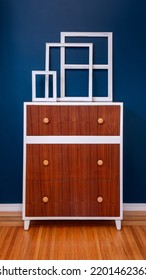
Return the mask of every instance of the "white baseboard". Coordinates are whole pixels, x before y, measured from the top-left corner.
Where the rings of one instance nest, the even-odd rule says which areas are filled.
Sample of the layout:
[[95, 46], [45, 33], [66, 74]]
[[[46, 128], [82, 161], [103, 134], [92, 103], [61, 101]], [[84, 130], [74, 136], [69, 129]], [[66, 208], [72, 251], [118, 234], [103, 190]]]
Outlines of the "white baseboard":
[[146, 203], [124, 203], [123, 206], [124, 211], [146, 211]]
[[[124, 203], [123, 206], [124, 211], [146, 211], [146, 203]], [[22, 204], [0, 204], [0, 212], [21, 212], [22, 210]]]
[[22, 210], [22, 204], [0, 204], [0, 212], [21, 212]]

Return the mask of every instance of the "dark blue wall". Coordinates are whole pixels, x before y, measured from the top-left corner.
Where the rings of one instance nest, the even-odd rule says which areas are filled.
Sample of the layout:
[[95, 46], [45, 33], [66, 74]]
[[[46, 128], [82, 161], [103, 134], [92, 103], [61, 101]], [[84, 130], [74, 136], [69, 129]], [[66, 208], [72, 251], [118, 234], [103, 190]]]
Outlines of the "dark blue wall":
[[124, 202], [129, 203], [146, 203], [146, 93], [146, 26], [145, 22], [146, 10], [146, 0], [140, 0], [48, 0], [0, 0], [0, 131], [0, 203], [21, 203], [22, 191], [22, 143], [23, 121], [23, 101], [31, 101], [31, 70], [44, 70], [45, 42], [59, 42], [60, 38], [59, 35], [61, 31], [114, 32], [114, 101], [124, 101]]

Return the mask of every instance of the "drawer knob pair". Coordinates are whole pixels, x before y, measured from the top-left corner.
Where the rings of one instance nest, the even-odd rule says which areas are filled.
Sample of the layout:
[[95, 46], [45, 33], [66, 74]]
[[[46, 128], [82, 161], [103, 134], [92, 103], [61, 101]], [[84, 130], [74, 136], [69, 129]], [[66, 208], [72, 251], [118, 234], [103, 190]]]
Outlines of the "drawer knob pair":
[[47, 203], [48, 201], [48, 197], [46, 196], [44, 196], [42, 200], [43, 200], [44, 203]]
[[[103, 197], [99, 196], [97, 199], [98, 204], [99, 203], [103, 202]], [[43, 197], [43, 202], [46, 203], [48, 202], [48, 197], [46, 196]]]
[[98, 124], [103, 124], [104, 121], [103, 118], [98, 118]]
[[[44, 124], [48, 124], [49, 122], [49, 118], [45, 117], [43, 120]], [[98, 122], [99, 124], [103, 124], [104, 121], [103, 118], [98, 118]]]
[[44, 166], [48, 166], [49, 165], [49, 161], [47, 160], [43, 160], [43, 164]]
[[45, 117], [43, 120], [44, 125], [45, 124], [48, 124], [49, 122], [49, 118]]
[[103, 197], [99, 196], [98, 198], [97, 196], [97, 201], [98, 203], [102, 203], [103, 201]]

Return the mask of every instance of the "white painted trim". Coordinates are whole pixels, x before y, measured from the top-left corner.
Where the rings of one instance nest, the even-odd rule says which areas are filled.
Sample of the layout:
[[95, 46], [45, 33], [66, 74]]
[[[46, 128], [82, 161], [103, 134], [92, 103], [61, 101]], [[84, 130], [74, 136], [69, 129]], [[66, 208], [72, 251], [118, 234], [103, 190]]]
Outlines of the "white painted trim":
[[[23, 114], [24, 112], [23, 125], [23, 181], [22, 185], [23, 183], [22, 199], [22, 215], [24, 215], [25, 211], [25, 203], [26, 195], [25, 186], [26, 180], [25, 182], [26, 178], [26, 145], [25, 141], [26, 133], [27, 117], [27, 103], [24, 102], [24, 109], [22, 110], [24, 110]], [[36, 104], [38, 103], [36, 102], [35, 102]], [[33, 105], [33, 102], [32, 103]]]
[[111, 217], [103, 216], [89, 216], [91, 217], [87, 216], [42, 216], [44, 217], [40, 216], [39, 217], [35, 216], [31, 217], [32, 216], [26, 216], [26, 217], [22, 219], [26, 221], [35, 220], [120, 220], [123, 218], [119, 216], [109, 216]]
[[[56, 106], [61, 106], [59, 105], [66, 106], [78, 106], [82, 105], [87, 106], [97, 106], [95, 105], [101, 106], [105, 106], [103, 105], [110, 106], [117, 106], [115, 105], [123, 106], [123, 103], [121, 102], [99, 102], [101, 103], [97, 102], [74, 102], [76, 103], [70, 102], [52, 102], [48, 104], [47, 102], [39, 102], [39, 105], [42, 105], [47, 106], [45, 105], [51, 106], [55, 105]], [[34, 105], [38, 105], [38, 102], [24, 102], [24, 105], [29, 105], [33, 106]]]
[[121, 204], [120, 211], [120, 215], [124, 216], [123, 215], [123, 102], [120, 107], [120, 137], [121, 135], [120, 141], [121, 139], [120, 148], [120, 206]]
[[22, 204], [0, 204], [0, 212], [21, 212], [22, 210]]
[[[146, 203], [124, 203], [123, 206], [124, 211], [146, 211]], [[0, 204], [0, 212], [21, 212], [22, 210], [22, 204]], [[54, 217], [53, 217], [54, 219], [56, 218]], [[103, 217], [102, 218], [103, 220]]]
[[121, 137], [119, 136], [63, 136], [58, 136], [54, 135], [56, 136], [26, 136], [25, 138], [26, 144], [114, 144], [119, 143], [119, 145], [121, 141]]
[[146, 211], [146, 203], [124, 203], [124, 211]]

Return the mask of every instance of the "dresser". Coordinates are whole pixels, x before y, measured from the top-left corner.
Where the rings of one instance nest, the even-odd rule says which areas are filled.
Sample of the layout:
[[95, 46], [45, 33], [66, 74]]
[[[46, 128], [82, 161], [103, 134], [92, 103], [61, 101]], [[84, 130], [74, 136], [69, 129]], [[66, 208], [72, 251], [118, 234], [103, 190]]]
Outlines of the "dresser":
[[121, 228], [121, 222], [123, 215], [122, 193], [123, 177], [123, 104], [114, 102], [30, 102], [24, 103], [24, 136], [23, 159], [23, 211], [24, 229], [28, 231], [31, 220], [74, 220], [115, 220], [117, 230]]

